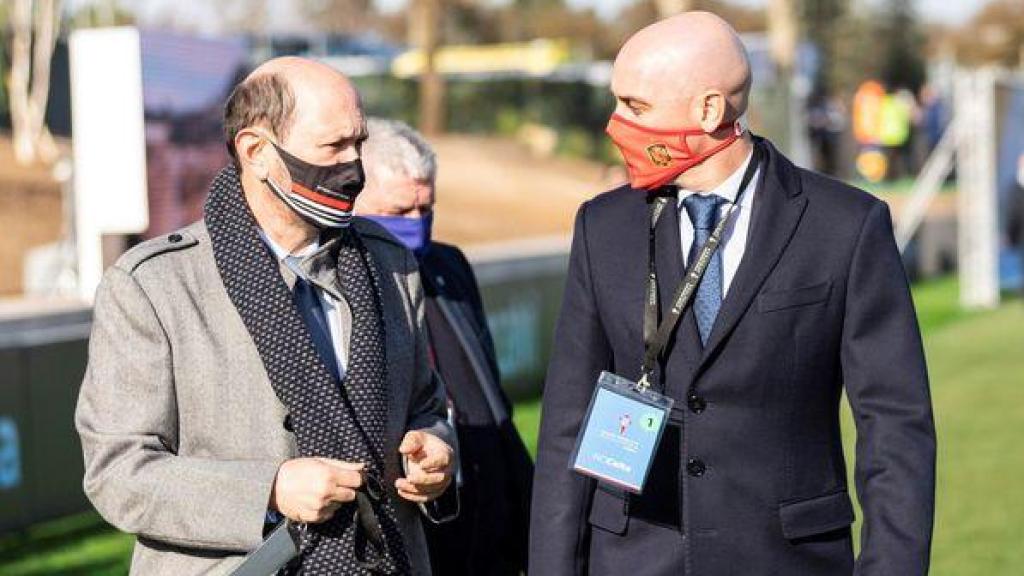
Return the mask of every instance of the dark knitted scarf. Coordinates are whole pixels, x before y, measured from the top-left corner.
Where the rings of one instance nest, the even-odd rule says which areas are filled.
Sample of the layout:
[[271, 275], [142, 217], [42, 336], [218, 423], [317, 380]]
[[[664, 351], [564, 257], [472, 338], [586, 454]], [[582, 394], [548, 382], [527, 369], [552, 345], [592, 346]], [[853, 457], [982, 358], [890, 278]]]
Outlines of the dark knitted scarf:
[[[378, 490], [365, 490], [361, 495], [361, 505], [346, 504], [326, 523], [308, 525], [303, 532], [299, 556], [284, 572], [291, 574], [318, 575], [347, 575], [408, 574], [410, 570], [389, 489], [382, 482], [385, 476], [384, 450], [388, 400], [386, 351], [379, 274], [355, 230], [343, 229], [336, 250], [339, 279], [352, 315], [352, 338], [345, 376], [340, 384], [323, 363], [273, 255], [258, 233], [258, 226], [244, 198], [237, 170], [231, 166], [221, 171], [211, 185], [205, 208], [205, 222], [211, 237], [216, 264], [228, 294], [256, 346], [275, 393], [289, 409], [299, 452], [304, 457], [324, 457], [367, 464], [369, 486], [376, 483]], [[367, 537], [367, 516], [376, 516], [371, 524], [379, 530]]]

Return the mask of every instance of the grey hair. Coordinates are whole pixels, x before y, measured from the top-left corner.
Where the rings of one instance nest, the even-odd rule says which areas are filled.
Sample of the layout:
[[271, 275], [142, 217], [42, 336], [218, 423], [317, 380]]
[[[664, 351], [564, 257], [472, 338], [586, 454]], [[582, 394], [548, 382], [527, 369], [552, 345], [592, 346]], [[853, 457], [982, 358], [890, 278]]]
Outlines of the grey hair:
[[404, 176], [433, 183], [436, 176], [436, 157], [433, 150], [420, 133], [401, 121], [372, 117], [367, 120], [368, 139], [362, 144], [362, 158], [367, 173], [371, 178], [373, 172], [383, 170], [398, 176]]

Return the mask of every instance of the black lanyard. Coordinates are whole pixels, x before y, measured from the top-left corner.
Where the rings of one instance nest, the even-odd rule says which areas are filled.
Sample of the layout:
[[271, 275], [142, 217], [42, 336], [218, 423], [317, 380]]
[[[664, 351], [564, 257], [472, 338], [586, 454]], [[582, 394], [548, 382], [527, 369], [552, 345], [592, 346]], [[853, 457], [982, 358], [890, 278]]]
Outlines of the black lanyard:
[[669, 199], [664, 196], [657, 197], [652, 201], [650, 210], [648, 286], [645, 305], [644, 326], [645, 352], [641, 368], [641, 376], [638, 382], [638, 388], [645, 389], [650, 386], [649, 378], [659, 357], [664, 350], [674, 330], [697, 289], [714, 253], [721, 243], [724, 232], [737, 212], [743, 195], [754, 176], [761, 162], [761, 151], [759, 146], [755, 143], [751, 160], [742, 178], [735, 200], [731, 203], [725, 216], [720, 219], [706, 243], [701, 247], [695, 260], [690, 262], [684, 278], [675, 292], [671, 309], [664, 319], [657, 325], [658, 286], [655, 259], [655, 231], [657, 222]]

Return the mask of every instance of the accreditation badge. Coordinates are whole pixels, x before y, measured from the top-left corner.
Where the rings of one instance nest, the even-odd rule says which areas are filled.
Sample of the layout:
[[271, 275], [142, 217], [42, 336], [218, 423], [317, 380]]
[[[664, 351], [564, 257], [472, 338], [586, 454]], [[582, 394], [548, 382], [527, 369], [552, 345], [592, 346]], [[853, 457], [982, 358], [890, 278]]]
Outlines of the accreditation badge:
[[577, 438], [570, 465], [572, 470], [637, 494], [641, 493], [673, 404], [673, 399], [648, 389], [639, 387], [632, 381], [606, 371], [600, 374], [584, 420]]

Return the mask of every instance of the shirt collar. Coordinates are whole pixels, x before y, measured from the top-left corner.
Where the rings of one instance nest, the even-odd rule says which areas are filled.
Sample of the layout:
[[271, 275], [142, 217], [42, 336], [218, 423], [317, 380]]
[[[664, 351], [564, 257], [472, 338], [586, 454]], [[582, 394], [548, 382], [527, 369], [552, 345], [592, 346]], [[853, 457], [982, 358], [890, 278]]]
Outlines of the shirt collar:
[[341, 233], [326, 233], [306, 246], [294, 252], [290, 253], [274, 241], [270, 236], [260, 229], [259, 233], [278, 261], [286, 282], [290, 288], [295, 284], [296, 272], [291, 266], [285, 263], [285, 257], [294, 256], [300, 260], [297, 265], [302, 276], [336, 300], [341, 300], [343, 296], [340, 281], [336, 271], [336, 250], [341, 238]]
[[[698, 192], [679, 188], [678, 195], [678, 199], [680, 202], [685, 198], [693, 194], [708, 195], [715, 194], [731, 203], [735, 201], [739, 193], [739, 186], [742, 182], [743, 176], [753, 158], [753, 150], [751, 150], [744, 162], [725, 180], [712, 190], [705, 192]], [[751, 184], [757, 181], [757, 177], [751, 179]], [[743, 198], [745, 199], [749, 198], [749, 193]]]
[[318, 239], [314, 239], [311, 243], [300, 249], [293, 252], [289, 252], [272, 239], [264, 230], [260, 229], [257, 231], [262, 239], [272, 251], [277, 260], [282, 261], [289, 256], [293, 256], [301, 260], [314, 253], [319, 249], [320, 243]]

